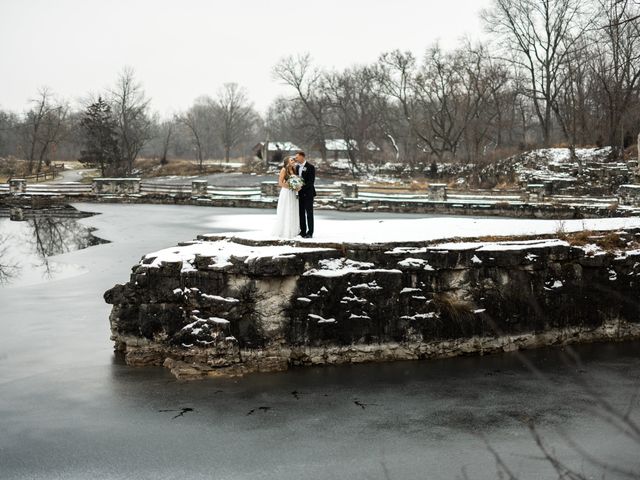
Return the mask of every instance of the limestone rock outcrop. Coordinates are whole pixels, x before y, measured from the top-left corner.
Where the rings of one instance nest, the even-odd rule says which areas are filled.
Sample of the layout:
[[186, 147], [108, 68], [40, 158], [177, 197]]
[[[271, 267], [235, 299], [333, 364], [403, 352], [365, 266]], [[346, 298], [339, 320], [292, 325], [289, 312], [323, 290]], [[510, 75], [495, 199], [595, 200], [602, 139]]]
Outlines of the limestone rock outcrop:
[[441, 357], [475, 353], [479, 354], [575, 342], [640, 338], [640, 250], [634, 249], [639, 233], [629, 230], [620, 234], [621, 243], [609, 251], [591, 243], [576, 247], [563, 240], [541, 239], [494, 242], [332, 245], [265, 242], [210, 236], [145, 256], [133, 269], [129, 282], [106, 291], [104, 300], [113, 305], [110, 321], [114, 345], [131, 365], [166, 365], [179, 379], [218, 375], [240, 375], [248, 372], [283, 370], [290, 366]]

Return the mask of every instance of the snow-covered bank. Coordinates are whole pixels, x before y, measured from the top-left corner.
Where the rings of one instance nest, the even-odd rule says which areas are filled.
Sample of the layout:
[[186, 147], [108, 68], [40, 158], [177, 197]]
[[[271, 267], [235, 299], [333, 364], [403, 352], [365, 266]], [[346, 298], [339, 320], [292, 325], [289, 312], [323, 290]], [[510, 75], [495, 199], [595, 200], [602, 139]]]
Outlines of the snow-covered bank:
[[[455, 238], [472, 238], [488, 236], [522, 236], [545, 235], [561, 232], [577, 232], [585, 230], [601, 231], [640, 227], [640, 217], [569, 220], [541, 220], [502, 218], [446, 217], [433, 216], [425, 218], [397, 219], [367, 219], [337, 220], [317, 215], [314, 239], [295, 239], [301, 243], [369, 243], [430, 241]], [[215, 218], [212, 222], [205, 223], [204, 228], [228, 229], [230, 236], [253, 240], [276, 240], [269, 233], [275, 217], [267, 215], [244, 215]]]

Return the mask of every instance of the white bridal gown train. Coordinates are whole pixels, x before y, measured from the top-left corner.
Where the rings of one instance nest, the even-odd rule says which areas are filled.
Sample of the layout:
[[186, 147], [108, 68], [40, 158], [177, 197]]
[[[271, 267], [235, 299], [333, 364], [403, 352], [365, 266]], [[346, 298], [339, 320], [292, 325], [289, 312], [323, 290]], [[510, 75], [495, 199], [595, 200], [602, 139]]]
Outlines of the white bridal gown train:
[[295, 238], [300, 232], [300, 226], [298, 200], [295, 191], [285, 188], [281, 188], [277, 206], [276, 222], [272, 232], [273, 236], [284, 238]]

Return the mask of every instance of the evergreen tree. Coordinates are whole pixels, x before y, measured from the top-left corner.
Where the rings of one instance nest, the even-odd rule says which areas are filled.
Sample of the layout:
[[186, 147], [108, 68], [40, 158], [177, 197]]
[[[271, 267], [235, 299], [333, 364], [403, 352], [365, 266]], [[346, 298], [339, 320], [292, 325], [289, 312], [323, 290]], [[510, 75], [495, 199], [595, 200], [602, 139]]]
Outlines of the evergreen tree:
[[101, 176], [122, 174], [123, 164], [118, 143], [117, 130], [117, 125], [112, 113], [110, 105], [99, 96], [98, 101], [88, 106], [80, 123], [84, 133], [85, 150], [81, 151], [80, 161], [87, 165], [100, 168]]

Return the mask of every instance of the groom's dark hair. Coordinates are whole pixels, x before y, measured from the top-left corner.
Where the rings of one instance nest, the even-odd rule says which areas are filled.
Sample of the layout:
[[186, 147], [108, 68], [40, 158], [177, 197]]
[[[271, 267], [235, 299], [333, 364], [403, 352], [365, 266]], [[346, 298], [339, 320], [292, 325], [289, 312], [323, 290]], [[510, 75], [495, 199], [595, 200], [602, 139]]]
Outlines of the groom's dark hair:
[[306, 157], [306, 155], [304, 151], [299, 151], [295, 154], [297, 155], [301, 155], [302, 157]]

